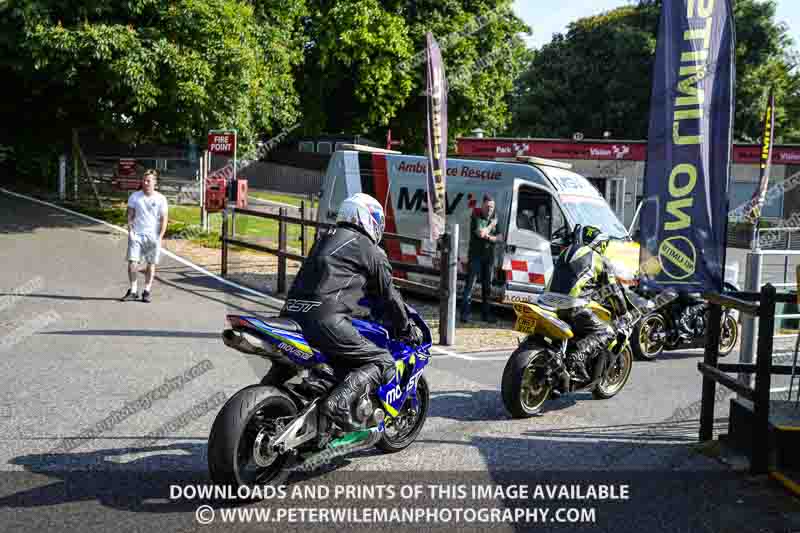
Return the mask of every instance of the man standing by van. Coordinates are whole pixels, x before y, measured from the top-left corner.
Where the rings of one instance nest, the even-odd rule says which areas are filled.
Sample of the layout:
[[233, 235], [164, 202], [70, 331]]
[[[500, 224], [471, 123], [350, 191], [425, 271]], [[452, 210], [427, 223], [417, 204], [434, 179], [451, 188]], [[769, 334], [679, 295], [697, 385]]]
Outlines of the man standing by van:
[[156, 170], [147, 170], [143, 176], [141, 189], [131, 194], [128, 201], [127, 217], [128, 221], [128, 247], [127, 256], [130, 287], [121, 301], [138, 300], [137, 277], [139, 271], [138, 264], [141, 260], [146, 262], [145, 279], [145, 286], [142, 293], [142, 301], [149, 304], [152, 284], [155, 273], [155, 267], [159, 261], [161, 249], [161, 242], [167, 227], [168, 204], [166, 198], [160, 193], [155, 190], [157, 175]]
[[463, 294], [462, 301], [461, 322], [470, 322], [472, 290], [477, 276], [480, 275], [482, 291], [482, 320], [491, 323], [495, 322], [494, 318], [489, 315], [489, 299], [493, 264], [494, 260], [494, 245], [498, 240], [498, 233], [494, 199], [488, 194], [484, 196], [481, 210], [473, 212], [470, 225], [470, 239], [468, 251], [468, 274]]

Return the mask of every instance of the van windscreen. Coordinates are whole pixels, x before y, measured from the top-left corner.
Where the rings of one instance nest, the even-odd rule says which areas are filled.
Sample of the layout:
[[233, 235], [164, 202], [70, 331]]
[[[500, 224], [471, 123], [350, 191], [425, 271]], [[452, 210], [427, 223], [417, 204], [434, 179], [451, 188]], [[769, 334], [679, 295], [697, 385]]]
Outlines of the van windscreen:
[[610, 208], [602, 198], [575, 196], [567, 196], [565, 195], [560, 197], [562, 204], [571, 217], [577, 224], [586, 225], [591, 225], [599, 228], [613, 238], [625, 239], [629, 237], [627, 230]]

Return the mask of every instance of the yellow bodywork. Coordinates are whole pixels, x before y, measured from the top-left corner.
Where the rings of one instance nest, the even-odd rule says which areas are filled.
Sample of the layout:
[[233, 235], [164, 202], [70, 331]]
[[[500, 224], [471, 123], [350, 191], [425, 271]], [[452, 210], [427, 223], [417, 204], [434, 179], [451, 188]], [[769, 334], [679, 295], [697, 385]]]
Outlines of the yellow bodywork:
[[607, 309], [598, 303], [593, 301], [590, 301], [588, 306], [590, 310], [592, 310], [598, 318], [604, 322], [611, 323], [611, 312]]
[[535, 304], [525, 303], [515, 303], [513, 307], [517, 317], [514, 329], [516, 331], [529, 334], [538, 333], [550, 338], [557, 339], [571, 339], [574, 335], [569, 325], [565, 322], [559, 319], [555, 313], [543, 309]]
[[[569, 324], [558, 318], [556, 314], [537, 305], [529, 303], [514, 303], [513, 308], [517, 316], [514, 329], [516, 331], [528, 334], [539, 334], [552, 339], [562, 340], [574, 338], [574, 334]], [[603, 322], [611, 322], [611, 314], [609, 310], [594, 301], [589, 301], [588, 306]]]

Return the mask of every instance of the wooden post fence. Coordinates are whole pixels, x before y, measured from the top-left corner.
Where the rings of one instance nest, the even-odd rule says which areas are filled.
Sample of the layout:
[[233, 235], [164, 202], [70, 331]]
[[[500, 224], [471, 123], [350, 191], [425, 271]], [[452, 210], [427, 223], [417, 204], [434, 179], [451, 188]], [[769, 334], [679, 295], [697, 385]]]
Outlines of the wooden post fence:
[[[287, 257], [281, 253], [278, 257], [278, 267], [277, 290], [278, 294], [284, 294], [286, 291]], [[285, 219], [287, 210], [284, 206], [279, 209], [279, 214], [281, 218], [279, 221], [279, 251], [285, 253], [287, 252], [287, 225]]]
[[[228, 207], [223, 211], [222, 228], [222, 275], [227, 276], [228, 247], [232, 245], [277, 256], [277, 267], [276, 294], [285, 294], [287, 290], [287, 260], [303, 262], [307, 251], [305, 225], [315, 229], [315, 244], [320, 231], [329, 228], [332, 224], [318, 222], [306, 217], [305, 204], [302, 204], [300, 217], [291, 217], [287, 215], [287, 208], [281, 207], [278, 214], [232, 207]], [[454, 225], [450, 233], [445, 235], [440, 243], [441, 261], [439, 268], [390, 260], [392, 267], [402, 272], [419, 274], [439, 277], [440, 309], [440, 319], [439, 323], [440, 343], [444, 345], [455, 345], [455, 325], [458, 270], [458, 225]], [[227, 216], [228, 211], [235, 211], [239, 217], [252, 216], [270, 220], [276, 220], [278, 224], [278, 248], [267, 247], [263, 243], [249, 242], [241, 236], [232, 237]], [[297, 224], [301, 225], [300, 240], [302, 249], [299, 254], [288, 250], [288, 224]], [[384, 233], [384, 238], [419, 246], [421, 242], [419, 238], [388, 233]], [[404, 279], [403, 284], [432, 293], [436, 292], [436, 286]]]

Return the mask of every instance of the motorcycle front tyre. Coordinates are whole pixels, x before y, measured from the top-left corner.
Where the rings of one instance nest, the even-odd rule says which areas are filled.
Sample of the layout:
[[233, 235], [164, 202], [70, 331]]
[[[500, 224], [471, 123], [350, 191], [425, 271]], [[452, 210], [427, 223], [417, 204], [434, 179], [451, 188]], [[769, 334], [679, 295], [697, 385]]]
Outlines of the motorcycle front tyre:
[[544, 382], [540, 378], [548, 353], [545, 349], [537, 348], [528, 348], [517, 349], [510, 357], [504, 369], [501, 384], [501, 390], [504, 406], [513, 418], [529, 418], [538, 414], [543, 404], [549, 397], [552, 391], [552, 386]]

